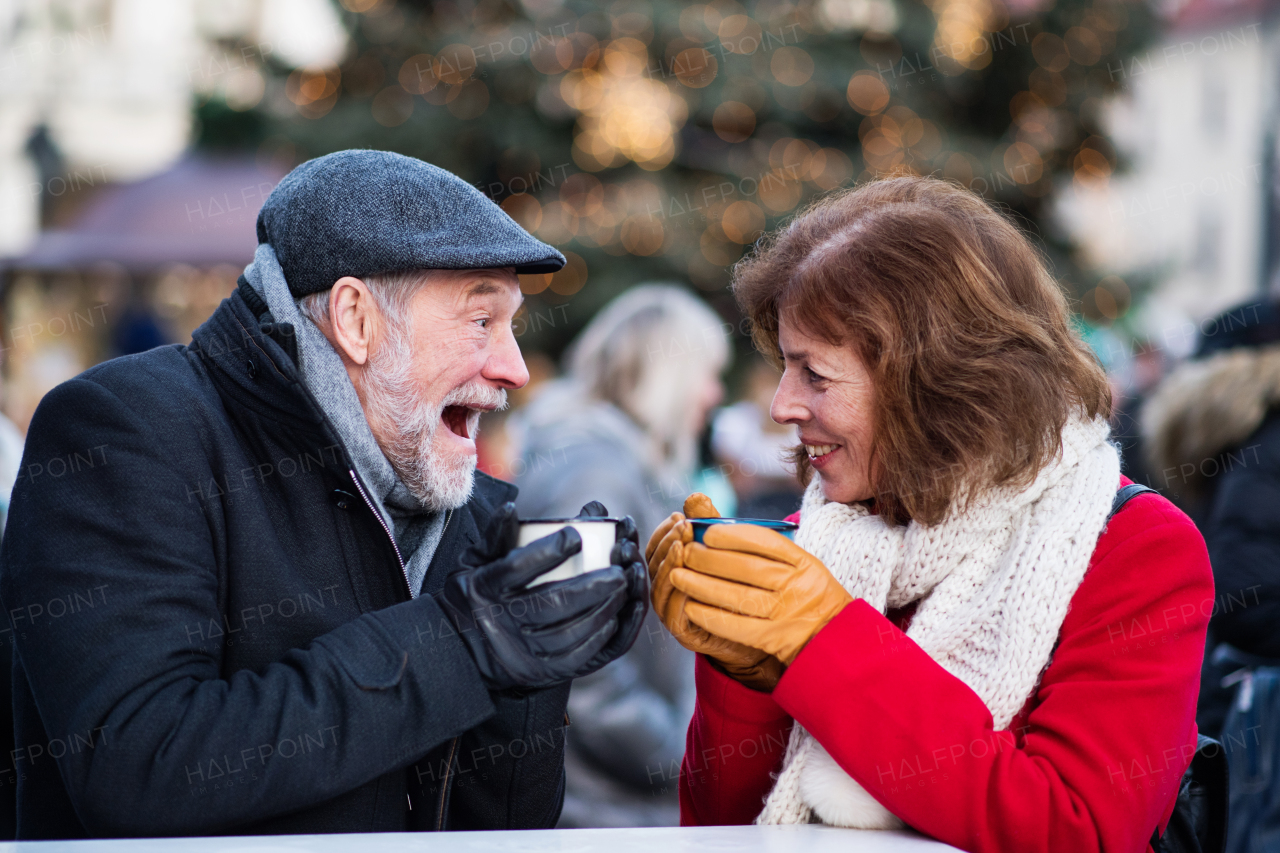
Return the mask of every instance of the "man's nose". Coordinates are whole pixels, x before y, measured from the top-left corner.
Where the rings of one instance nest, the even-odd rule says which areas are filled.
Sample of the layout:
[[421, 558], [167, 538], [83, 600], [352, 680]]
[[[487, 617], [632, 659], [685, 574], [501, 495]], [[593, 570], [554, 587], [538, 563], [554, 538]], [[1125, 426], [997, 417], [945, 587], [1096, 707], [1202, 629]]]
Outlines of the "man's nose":
[[507, 389], [519, 389], [528, 383], [530, 376], [513, 333], [509, 328], [496, 341], [482, 371], [482, 377]]

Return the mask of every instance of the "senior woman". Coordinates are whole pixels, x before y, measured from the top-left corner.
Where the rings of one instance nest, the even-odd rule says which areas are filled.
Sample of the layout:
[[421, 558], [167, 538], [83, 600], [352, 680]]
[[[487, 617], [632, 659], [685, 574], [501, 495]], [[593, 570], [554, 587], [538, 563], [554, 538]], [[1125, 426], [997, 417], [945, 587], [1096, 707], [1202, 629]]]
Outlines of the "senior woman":
[[1107, 523], [1115, 492], [1125, 483], [1107, 428], [1110, 400], [1106, 377], [1070, 325], [1067, 303], [1036, 252], [1017, 228], [972, 194], [937, 180], [897, 177], [827, 198], [801, 215], [736, 269], [734, 292], [756, 329], [756, 344], [784, 367], [771, 416], [799, 427], [798, 462], [807, 484], [795, 541], [750, 525], [714, 525], [697, 544], [686, 516], [717, 514], [699, 494], [657, 529], [648, 546], [655, 610], [680, 642], [696, 652], [697, 709], [688, 734], [680, 791], [684, 824], [820, 823], [865, 828], [910, 827], [968, 851], [1143, 851], [1171, 814], [1181, 777], [1194, 751], [1198, 677], [1213, 586], [1203, 540], [1189, 520], [1157, 494], [1139, 495]]

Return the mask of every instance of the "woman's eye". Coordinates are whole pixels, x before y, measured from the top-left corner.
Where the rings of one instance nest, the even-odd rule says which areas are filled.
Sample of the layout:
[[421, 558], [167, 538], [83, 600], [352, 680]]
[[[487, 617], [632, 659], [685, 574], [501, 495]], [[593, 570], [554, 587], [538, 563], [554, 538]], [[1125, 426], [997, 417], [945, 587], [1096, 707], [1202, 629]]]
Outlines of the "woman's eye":
[[477, 320], [479, 325], [483, 328], [487, 328], [490, 322], [490, 318], [481, 318]]
[[809, 381], [814, 382], [819, 382], [824, 380], [826, 378], [814, 372], [811, 368], [806, 367], [805, 370]]

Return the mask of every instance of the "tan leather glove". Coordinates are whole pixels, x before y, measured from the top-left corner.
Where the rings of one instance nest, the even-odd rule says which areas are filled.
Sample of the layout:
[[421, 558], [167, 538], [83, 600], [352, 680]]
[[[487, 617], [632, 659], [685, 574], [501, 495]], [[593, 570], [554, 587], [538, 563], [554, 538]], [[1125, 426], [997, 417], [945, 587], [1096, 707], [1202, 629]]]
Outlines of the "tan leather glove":
[[688, 620], [685, 610], [688, 596], [673, 587], [670, 580], [673, 570], [682, 567], [685, 549], [692, 544], [692, 527], [685, 519], [720, 517], [710, 499], [696, 492], [686, 499], [683, 513], [674, 513], [657, 528], [646, 546], [646, 558], [649, 567], [653, 606], [663, 623], [682, 646], [711, 658], [724, 672], [750, 688], [765, 692], [771, 691], [783, 672], [783, 665], [773, 656], [754, 648], [714, 636]]
[[788, 666], [814, 635], [853, 600], [821, 561], [778, 533], [751, 524], [716, 525], [707, 530], [702, 544], [694, 543], [682, 547], [683, 567], [673, 567], [669, 579], [671, 584], [690, 598], [683, 608], [688, 621], [727, 641], [749, 645], [775, 656]]

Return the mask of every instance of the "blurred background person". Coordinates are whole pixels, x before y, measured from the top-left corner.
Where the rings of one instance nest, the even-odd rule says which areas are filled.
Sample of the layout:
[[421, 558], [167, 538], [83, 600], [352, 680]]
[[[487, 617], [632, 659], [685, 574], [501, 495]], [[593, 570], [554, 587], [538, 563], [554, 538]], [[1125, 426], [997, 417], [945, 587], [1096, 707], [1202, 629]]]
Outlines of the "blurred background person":
[[[546, 383], [527, 408], [507, 421], [521, 452], [515, 481], [521, 491], [516, 504], [522, 518], [573, 516], [586, 499], [601, 501], [613, 516], [632, 515], [644, 537], [681, 504], [685, 485], [696, 481], [699, 436], [723, 393], [720, 376], [731, 356], [721, 319], [700, 300], [677, 286], [645, 283], [612, 301], [589, 323], [567, 351], [565, 378]], [[677, 780], [694, 699], [693, 655], [678, 645], [653, 617], [630, 653], [592, 676], [575, 681], [569, 703], [566, 797], [560, 827], [677, 825], [678, 821]]]
[[743, 517], [782, 519], [798, 509], [802, 493], [793, 467], [787, 462], [798, 439], [794, 426], [775, 423], [769, 414], [770, 403], [781, 379], [778, 371], [760, 357], [754, 356], [746, 373], [742, 397], [739, 401], [718, 411], [713, 419], [711, 445], [715, 459], [727, 476], [737, 500], [736, 509], [728, 512]]
[[1133, 348], [1122, 369], [1109, 371], [1113, 392], [1112, 436], [1121, 454], [1122, 472], [1133, 481], [1157, 489], [1162, 485], [1150, 470], [1141, 434], [1140, 414], [1146, 401], [1164, 377], [1165, 365], [1165, 353], [1152, 341], [1138, 340], [1132, 343]]
[[1214, 573], [1215, 599], [1203, 605], [1212, 612], [1203, 669], [1197, 721], [1202, 732], [1224, 741], [1232, 774], [1228, 849], [1234, 851], [1271, 850], [1280, 845], [1280, 779], [1275, 775], [1280, 767], [1280, 307], [1274, 300], [1237, 306], [1204, 325], [1195, 356], [1174, 370], [1156, 390], [1143, 412], [1143, 426], [1158, 485], [1179, 499], [1203, 531]]

